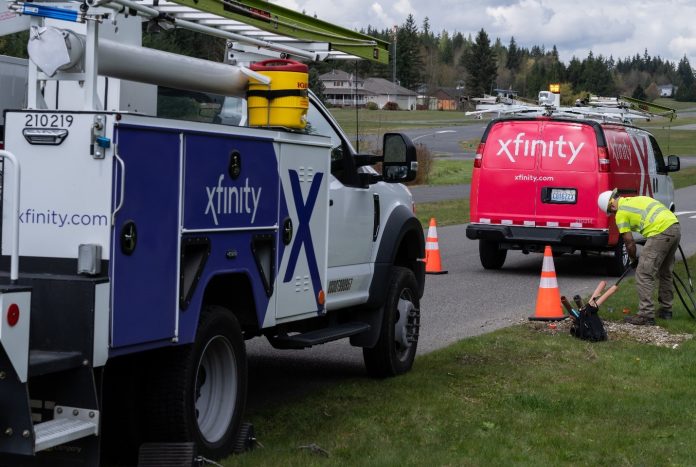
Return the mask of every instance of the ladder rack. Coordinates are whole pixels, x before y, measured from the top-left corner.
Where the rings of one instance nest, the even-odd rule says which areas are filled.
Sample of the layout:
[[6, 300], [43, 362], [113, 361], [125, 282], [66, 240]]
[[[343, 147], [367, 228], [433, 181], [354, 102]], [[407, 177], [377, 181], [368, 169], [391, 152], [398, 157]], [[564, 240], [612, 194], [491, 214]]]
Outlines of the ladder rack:
[[606, 123], [612, 122], [621, 123], [631, 123], [635, 120], [643, 120], [648, 121], [657, 116], [667, 118], [671, 121], [676, 117], [676, 110], [632, 98], [621, 96], [617, 98], [603, 99], [590, 99], [586, 106], [573, 106], [527, 105], [519, 104], [511, 105], [499, 104], [486, 109], [466, 112], [465, 115], [473, 115], [479, 118], [484, 114], [496, 114], [499, 118], [503, 116], [539, 116], [569, 118], [578, 118], [594, 120]]
[[384, 63], [389, 63], [389, 43], [267, 2], [247, 0], [89, 0], [88, 5], [108, 7], [124, 14], [135, 13], [151, 20], [163, 28], [179, 27], [220, 37], [230, 40], [310, 60], [353, 60], [366, 59]]

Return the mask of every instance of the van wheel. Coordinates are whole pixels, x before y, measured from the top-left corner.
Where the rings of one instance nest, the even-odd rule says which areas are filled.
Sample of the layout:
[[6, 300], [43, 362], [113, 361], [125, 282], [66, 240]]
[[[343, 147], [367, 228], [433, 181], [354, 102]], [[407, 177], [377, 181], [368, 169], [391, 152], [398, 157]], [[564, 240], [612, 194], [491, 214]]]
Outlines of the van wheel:
[[617, 244], [614, 248], [608, 260], [607, 269], [607, 273], [612, 276], [618, 277], [628, 268], [630, 263], [627, 249], [622, 238], [620, 238]]
[[420, 320], [420, 313], [417, 281], [411, 269], [394, 266], [391, 271], [387, 296], [383, 308], [383, 315], [379, 337], [376, 345], [372, 348], [363, 348], [364, 362], [369, 375], [377, 378], [396, 376], [407, 372], [411, 369], [415, 356], [419, 336]]
[[481, 264], [486, 269], [500, 269], [503, 265], [505, 261], [507, 253], [507, 249], [500, 249], [498, 243], [490, 240], [479, 240], [479, 252]]

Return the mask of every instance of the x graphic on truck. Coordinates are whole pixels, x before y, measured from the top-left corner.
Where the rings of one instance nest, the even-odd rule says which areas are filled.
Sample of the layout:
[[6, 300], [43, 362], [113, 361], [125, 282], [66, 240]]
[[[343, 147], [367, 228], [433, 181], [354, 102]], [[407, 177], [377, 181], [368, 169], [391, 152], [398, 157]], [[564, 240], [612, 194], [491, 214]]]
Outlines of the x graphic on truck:
[[323, 173], [317, 172], [313, 178], [312, 183], [306, 201], [303, 198], [298, 175], [297, 170], [289, 170], [290, 179], [293, 197], [298, 218], [298, 224], [292, 247], [285, 275], [283, 281], [285, 283], [290, 282], [295, 271], [301, 247], [304, 246], [311, 278], [315, 294], [316, 300], [321, 286], [319, 273], [309, 224], [314, 206], [316, 202], [323, 177]]

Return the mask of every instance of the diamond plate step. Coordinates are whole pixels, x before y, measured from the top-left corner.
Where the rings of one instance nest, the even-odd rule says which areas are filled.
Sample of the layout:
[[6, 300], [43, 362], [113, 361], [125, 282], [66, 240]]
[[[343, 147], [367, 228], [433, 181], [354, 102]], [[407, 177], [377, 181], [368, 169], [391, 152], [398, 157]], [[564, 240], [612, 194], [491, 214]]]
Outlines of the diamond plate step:
[[99, 427], [99, 412], [95, 410], [91, 410], [60, 406], [56, 406], [54, 410], [55, 419], [34, 425], [36, 441], [35, 442], [35, 451], [38, 452], [55, 446], [60, 445], [92, 435], [97, 435]]

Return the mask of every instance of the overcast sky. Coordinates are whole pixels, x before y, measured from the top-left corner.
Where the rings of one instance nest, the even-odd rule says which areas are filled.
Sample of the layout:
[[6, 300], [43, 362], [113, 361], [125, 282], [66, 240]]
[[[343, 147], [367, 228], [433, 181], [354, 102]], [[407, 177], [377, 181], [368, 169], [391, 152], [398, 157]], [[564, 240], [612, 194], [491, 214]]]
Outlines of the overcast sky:
[[429, 18], [431, 28], [436, 34], [444, 30], [450, 33], [459, 32], [474, 37], [482, 27], [493, 41], [498, 36], [505, 46], [513, 35], [518, 45], [529, 48], [534, 45], [544, 46], [549, 49], [556, 44], [562, 61], [566, 63], [573, 57], [585, 58], [590, 50], [597, 56], [620, 58], [640, 54], [647, 48], [649, 54], [678, 62], [685, 54], [692, 66], [696, 65], [696, 0], [686, 0], [454, 0], [270, 0], [276, 3], [311, 15], [316, 14], [319, 18], [352, 29], [363, 29], [370, 25], [380, 30], [403, 24], [409, 13], [413, 14], [420, 31], [425, 17]]

